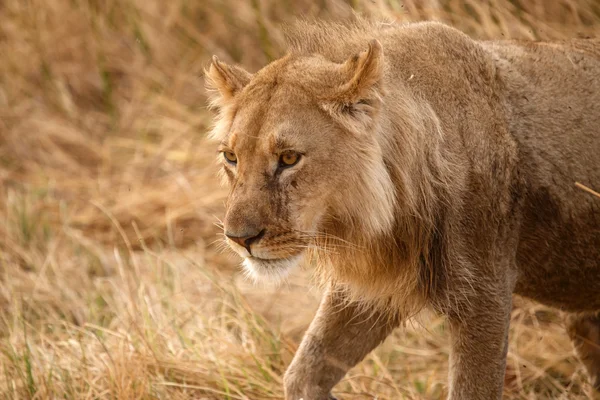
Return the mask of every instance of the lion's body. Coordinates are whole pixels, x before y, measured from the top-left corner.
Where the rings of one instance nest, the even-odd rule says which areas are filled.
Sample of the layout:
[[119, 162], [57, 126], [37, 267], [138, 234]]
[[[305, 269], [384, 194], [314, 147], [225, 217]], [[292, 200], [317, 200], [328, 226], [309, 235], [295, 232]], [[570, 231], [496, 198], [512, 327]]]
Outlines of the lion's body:
[[[215, 61], [208, 76], [221, 94], [221, 116], [214, 134], [240, 162], [224, 166], [232, 185], [225, 226], [227, 236], [246, 247], [236, 247], [256, 275], [275, 275], [309, 245], [315, 246], [320, 274], [330, 287], [321, 307], [286, 376], [287, 398], [322, 399], [345, 373], [390, 333], [400, 320], [428, 305], [449, 317], [454, 344], [451, 359], [450, 398], [492, 399], [501, 395], [512, 292], [567, 311], [592, 313], [600, 309], [600, 200], [575, 186], [575, 181], [600, 188], [600, 42], [592, 40], [554, 44], [508, 41], [478, 42], [438, 22], [396, 26], [360, 22], [353, 25], [302, 24], [292, 39], [291, 53], [252, 76]], [[269, 161], [282, 141], [301, 149], [302, 161], [291, 169], [279, 169]], [[597, 319], [584, 314], [569, 321], [570, 331], [590, 338], [600, 330]], [[600, 357], [592, 359], [590, 347], [577, 346], [595, 384], [600, 384]], [[336, 164], [335, 154], [342, 154], [343, 167]], [[370, 304], [370, 314], [356, 318]]]
[[508, 85], [505, 96], [511, 106], [506, 120], [519, 151], [519, 171], [525, 184], [523, 214], [519, 236], [517, 264], [521, 273], [517, 282], [516, 292], [552, 306], [571, 311], [600, 310], [600, 279], [592, 278], [600, 276], [600, 200], [576, 187], [575, 181], [590, 185], [599, 185], [600, 179], [600, 41], [575, 40], [569, 43], [557, 44], [508, 43], [503, 46], [489, 46], [502, 60], [501, 72]]

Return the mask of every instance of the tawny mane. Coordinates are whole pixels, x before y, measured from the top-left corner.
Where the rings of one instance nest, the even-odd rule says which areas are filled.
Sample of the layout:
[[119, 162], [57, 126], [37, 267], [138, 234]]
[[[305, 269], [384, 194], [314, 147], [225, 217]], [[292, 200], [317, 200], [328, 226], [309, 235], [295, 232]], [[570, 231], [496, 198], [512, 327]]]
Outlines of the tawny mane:
[[[391, 185], [384, 190], [395, 194], [395, 209], [362, 210], [371, 213], [389, 213], [393, 223], [387, 231], [372, 236], [359, 227], [364, 215], [357, 214], [346, 220], [329, 222], [327, 232], [333, 239], [321, 239], [314, 254], [321, 281], [347, 292], [348, 299], [381, 308], [399, 310], [404, 315], [416, 313], [437, 295], [442, 295], [447, 273], [443, 257], [446, 242], [444, 226], [445, 214], [450, 204], [449, 165], [452, 161], [443, 158], [439, 149], [443, 144], [443, 137], [439, 120], [428, 103], [388, 72], [388, 61], [384, 46], [383, 67], [385, 73], [380, 90], [383, 96], [380, 122], [370, 134], [377, 136], [385, 166], [391, 178]], [[290, 55], [295, 57], [320, 55], [327, 60], [339, 63], [367, 48], [370, 42], [390, 28], [389, 24], [372, 22], [358, 18], [344, 23], [300, 21], [286, 32]], [[361, 198], [348, 198], [347, 202], [361, 202]], [[456, 212], [459, 205], [453, 204]]]

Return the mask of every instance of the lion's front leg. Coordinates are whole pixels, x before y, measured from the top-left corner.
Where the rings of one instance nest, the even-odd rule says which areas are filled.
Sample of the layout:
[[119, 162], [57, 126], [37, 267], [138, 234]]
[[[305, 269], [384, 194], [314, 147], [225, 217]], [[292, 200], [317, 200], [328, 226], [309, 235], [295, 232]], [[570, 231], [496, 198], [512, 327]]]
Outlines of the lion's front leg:
[[335, 384], [345, 375], [347, 371], [359, 362], [372, 350], [384, 340], [399, 323], [398, 318], [371, 311], [362, 311], [356, 304], [345, 302], [339, 293], [329, 291], [324, 297], [316, 316], [310, 326], [291, 364], [285, 374], [284, 380], [286, 400], [324, 400], [332, 398], [330, 393]]
[[508, 342], [508, 333], [512, 300], [510, 285], [502, 287], [495, 282], [487, 282], [480, 285], [486, 289], [470, 295], [463, 311], [450, 316], [449, 319], [452, 337], [452, 344], [450, 360], [450, 387], [449, 400], [486, 400], [501, 399], [503, 390]]

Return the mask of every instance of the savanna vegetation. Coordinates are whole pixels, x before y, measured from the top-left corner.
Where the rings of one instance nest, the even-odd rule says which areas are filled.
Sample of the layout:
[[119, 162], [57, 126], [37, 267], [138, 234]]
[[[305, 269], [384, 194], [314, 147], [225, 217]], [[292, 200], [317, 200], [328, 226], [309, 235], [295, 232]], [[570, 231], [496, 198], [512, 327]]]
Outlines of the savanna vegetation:
[[[215, 148], [205, 140], [211, 123], [202, 76], [212, 54], [253, 71], [286, 52], [281, 29], [296, 15], [333, 19], [348, 17], [355, 10], [374, 17], [402, 21], [433, 19], [447, 22], [478, 38], [551, 39], [594, 36], [600, 33], [600, 3], [596, 0], [317, 0], [3, 0], [0, 9], [0, 396], [9, 399], [282, 399], [282, 375], [318, 305], [319, 289], [311, 284], [310, 271], [298, 271], [281, 287], [250, 284], [240, 273], [237, 258], [222, 247], [218, 223], [226, 193], [216, 177]], [[425, 316], [397, 332], [346, 377], [335, 392], [343, 399], [435, 399], [445, 395], [449, 345], [443, 318]], [[508, 399], [584, 399], [585, 376], [555, 311], [516, 298], [504, 393]]]

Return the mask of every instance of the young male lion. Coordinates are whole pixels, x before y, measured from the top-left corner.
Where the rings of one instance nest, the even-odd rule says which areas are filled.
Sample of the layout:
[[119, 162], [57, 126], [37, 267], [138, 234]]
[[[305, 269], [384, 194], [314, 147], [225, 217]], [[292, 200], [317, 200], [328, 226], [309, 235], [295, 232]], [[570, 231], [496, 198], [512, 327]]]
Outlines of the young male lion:
[[502, 394], [512, 293], [516, 293], [569, 313], [566, 324], [595, 388], [600, 387], [600, 263], [600, 200], [575, 187], [576, 180], [600, 188], [600, 40], [573, 40], [565, 42], [476, 41], [448, 26], [435, 22], [395, 25], [357, 21], [348, 24], [302, 23], [291, 37], [289, 53], [254, 74], [214, 59], [207, 72], [207, 82], [215, 91], [214, 104], [220, 111], [212, 134], [220, 143], [222, 169], [231, 186], [223, 228], [229, 245], [244, 258], [244, 266], [255, 279], [279, 278], [304, 258], [312, 256], [327, 287], [321, 306], [284, 378], [286, 399], [320, 400], [330, 398], [333, 386], [403, 320], [426, 306], [448, 317], [452, 338], [449, 393], [451, 399], [498, 399]]

